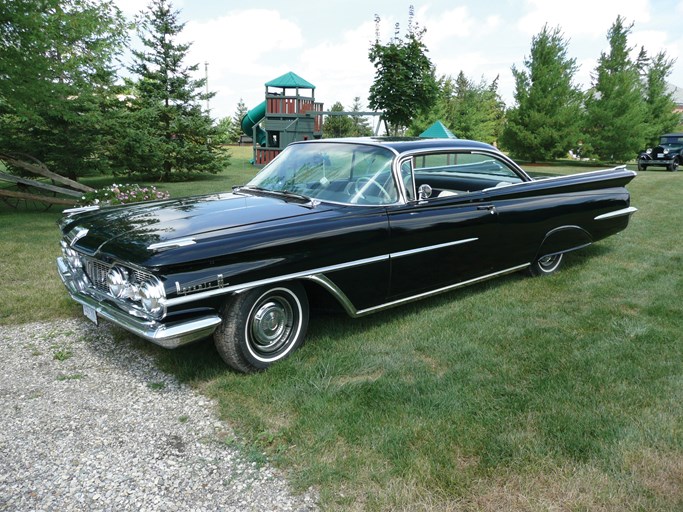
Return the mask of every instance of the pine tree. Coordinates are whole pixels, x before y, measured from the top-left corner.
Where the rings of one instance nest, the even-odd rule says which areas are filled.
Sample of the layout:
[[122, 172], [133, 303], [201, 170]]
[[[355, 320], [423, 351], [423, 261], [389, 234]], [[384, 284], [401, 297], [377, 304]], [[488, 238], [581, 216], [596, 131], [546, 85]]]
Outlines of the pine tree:
[[184, 62], [191, 45], [178, 43], [177, 39], [185, 24], [178, 21], [179, 13], [168, 0], [153, 0], [137, 19], [138, 34], [145, 49], [133, 51], [134, 62], [129, 70], [137, 77], [132, 111], [135, 129], [130, 131], [124, 139], [125, 153], [129, 171], [154, 176], [161, 180], [177, 179], [199, 172], [217, 173], [228, 164], [228, 155], [220, 149], [217, 139], [218, 132], [207, 112], [202, 111], [201, 103], [214, 96], [203, 92], [205, 80], [191, 77], [198, 69], [198, 64], [186, 66]]
[[419, 116], [411, 125], [408, 133], [417, 136], [436, 121], [441, 121], [454, 132], [457, 137], [482, 141], [489, 143], [495, 143], [500, 135], [504, 113], [504, 105], [497, 91], [497, 77], [490, 85], [483, 80], [477, 84], [460, 71], [455, 81], [451, 76], [443, 77], [439, 80], [439, 94], [436, 103], [428, 115]]
[[[641, 79], [643, 80], [646, 109], [646, 121], [647, 129], [646, 138], [647, 146], [657, 143], [660, 135], [674, 130], [680, 121], [679, 113], [674, 112], [675, 106], [672, 93], [668, 88], [667, 79], [671, 72], [675, 60], [668, 59], [665, 52], [659, 52], [653, 59], [645, 58], [646, 63], [641, 73]], [[641, 55], [645, 55], [645, 50], [641, 47]]]
[[582, 94], [573, 81], [577, 68], [575, 59], [567, 57], [568, 43], [561, 33], [559, 27], [551, 30], [545, 25], [541, 32], [532, 38], [530, 55], [524, 61], [525, 69], [520, 70], [513, 66], [512, 70], [516, 85], [514, 96], [517, 105], [508, 111], [506, 124], [501, 137], [501, 144], [517, 157], [533, 161], [562, 157], [578, 142], [579, 136], [581, 104]]
[[618, 16], [608, 32], [607, 38], [611, 47], [608, 53], [602, 52], [593, 77], [593, 86], [586, 100], [587, 125], [585, 129], [587, 149], [601, 160], [622, 162], [632, 159], [637, 152], [645, 143], [649, 134], [645, 123], [646, 106], [637, 63], [629, 57], [631, 49], [628, 45], [628, 37], [633, 25], [626, 26], [622, 17]]
[[[351, 118], [353, 125], [352, 130], [350, 135], [356, 137], [365, 137], [373, 135], [373, 131], [369, 124], [367, 117], [357, 116], [352, 116]], [[363, 107], [359, 96], [354, 97], [353, 104], [351, 108], [351, 112], [363, 112]]]
[[106, 171], [110, 169], [111, 144], [118, 116], [115, 111], [121, 106], [116, 97], [114, 58], [121, 53], [126, 41], [125, 20], [112, 1], [78, 0], [13, 0], [0, 3], [0, 152], [27, 154], [45, 163], [51, 170], [72, 178], [94, 171]]
[[230, 134], [230, 140], [233, 144], [239, 142], [242, 132], [241, 123], [248, 110], [242, 98], [240, 98], [236, 108], [235, 114], [233, 115], [232, 122], [232, 130]]

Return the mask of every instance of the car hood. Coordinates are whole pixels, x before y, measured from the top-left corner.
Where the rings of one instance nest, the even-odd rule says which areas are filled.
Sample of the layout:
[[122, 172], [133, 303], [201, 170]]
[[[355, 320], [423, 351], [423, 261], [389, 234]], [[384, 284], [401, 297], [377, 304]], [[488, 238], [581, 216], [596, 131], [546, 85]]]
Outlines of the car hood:
[[162, 201], [153, 203], [108, 207], [92, 212], [84, 212], [64, 219], [59, 225], [68, 239], [78, 238], [72, 245], [80, 251], [94, 257], [101, 257], [147, 265], [153, 255], [174, 248], [173, 242], [191, 240], [197, 243], [214, 237], [261, 224], [276, 221], [281, 222], [297, 217], [315, 215], [329, 210], [330, 206], [318, 204], [314, 207], [300, 202], [289, 202], [279, 198], [226, 193]]

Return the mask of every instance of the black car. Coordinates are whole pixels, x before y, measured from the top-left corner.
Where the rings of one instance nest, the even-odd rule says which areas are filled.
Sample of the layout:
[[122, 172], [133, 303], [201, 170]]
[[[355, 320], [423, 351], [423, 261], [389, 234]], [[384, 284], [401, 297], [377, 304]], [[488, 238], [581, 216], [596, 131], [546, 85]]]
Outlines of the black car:
[[61, 222], [63, 256], [58, 259], [58, 271], [71, 296], [83, 306], [84, 314], [94, 322], [104, 318], [150, 341], [170, 349], [212, 335], [221, 357], [235, 369], [245, 372], [263, 369], [287, 356], [305, 340], [310, 303], [331, 298], [353, 318], [513, 272], [526, 271], [534, 275], [553, 274], [561, 265], [564, 254], [624, 230], [633, 211], [625, 185], [637, 174], [622, 167], [548, 179], [534, 179], [491, 145], [466, 140], [369, 138], [310, 141], [292, 144], [248, 183], [229, 192], [124, 206], [67, 210]]
[[679, 165], [683, 162], [683, 133], [671, 133], [660, 136], [659, 144], [655, 147], [646, 149], [640, 153], [637, 159], [637, 163], [638, 169], [643, 171], [652, 166], [662, 166], [673, 172], [677, 170]]

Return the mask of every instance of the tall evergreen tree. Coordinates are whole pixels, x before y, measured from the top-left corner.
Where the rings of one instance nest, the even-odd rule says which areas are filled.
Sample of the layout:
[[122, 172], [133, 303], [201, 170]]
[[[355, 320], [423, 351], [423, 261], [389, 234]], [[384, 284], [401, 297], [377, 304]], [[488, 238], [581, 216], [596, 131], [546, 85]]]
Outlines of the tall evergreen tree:
[[119, 9], [110, 1], [80, 0], [14, 0], [0, 3], [0, 152], [27, 154], [44, 162], [55, 172], [74, 178], [93, 170], [108, 170], [110, 166], [110, 150], [114, 124], [118, 117], [114, 112], [121, 104], [116, 98], [114, 58], [121, 52], [126, 40], [125, 21]]
[[504, 107], [497, 91], [497, 77], [491, 84], [487, 84], [483, 81], [478, 84], [467, 78], [461, 70], [455, 82], [453, 95], [450, 100], [446, 118], [448, 126], [455, 131], [458, 137], [494, 143], [500, 135]]
[[579, 137], [582, 94], [573, 81], [577, 68], [575, 59], [567, 57], [568, 41], [564, 39], [558, 27], [551, 30], [545, 25], [541, 32], [532, 38], [530, 55], [524, 61], [525, 69], [511, 68], [515, 79], [515, 106], [507, 112], [507, 121], [501, 137], [501, 144], [517, 157], [533, 161], [564, 156], [578, 141]]
[[628, 37], [633, 25], [626, 26], [623, 18], [619, 15], [607, 33], [610, 49], [608, 53], [602, 52], [593, 76], [593, 83], [585, 104], [587, 119], [585, 130], [588, 149], [594, 155], [603, 160], [610, 161], [629, 161], [645, 143], [649, 134], [645, 124], [646, 106], [637, 64], [629, 56], [631, 49], [628, 45]]
[[436, 101], [438, 90], [433, 64], [426, 54], [428, 50], [422, 40], [425, 30], [413, 25], [414, 10], [411, 5], [410, 11], [408, 32], [403, 40], [399, 34], [400, 28], [397, 23], [394, 36], [386, 45], [379, 42], [379, 16], [375, 17], [377, 37], [369, 52], [369, 58], [376, 70], [374, 80], [370, 89], [369, 102], [370, 108], [383, 111], [387, 132], [396, 135], [409, 125], [416, 115], [428, 112]]
[[[674, 111], [676, 105], [673, 99], [673, 94], [668, 87], [667, 78], [671, 73], [674, 61], [668, 58], [665, 52], [659, 52], [653, 59], [645, 58], [646, 64], [640, 75], [643, 81], [646, 110], [646, 123], [647, 127], [646, 140], [647, 145], [655, 144], [662, 134], [673, 131], [680, 122], [680, 115]], [[645, 55], [645, 50], [641, 47], [641, 55]]]
[[178, 21], [179, 13], [168, 0], [153, 0], [137, 19], [138, 33], [144, 49], [132, 51], [134, 60], [130, 70], [137, 78], [135, 85], [135, 97], [132, 110], [135, 128], [125, 138], [125, 154], [129, 171], [154, 176], [161, 180], [178, 179], [197, 172], [217, 173], [228, 164], [228, 155], [220, 149], [217, 136], [218, 132], [209, 115], [202, 110], [201, 103], [214, 95], [204, 93], [205, 79], [193, 79], [193, 75], [198, 69], [198, 64], [184, 65], [190, 45], [176, 42], [185, 24]]

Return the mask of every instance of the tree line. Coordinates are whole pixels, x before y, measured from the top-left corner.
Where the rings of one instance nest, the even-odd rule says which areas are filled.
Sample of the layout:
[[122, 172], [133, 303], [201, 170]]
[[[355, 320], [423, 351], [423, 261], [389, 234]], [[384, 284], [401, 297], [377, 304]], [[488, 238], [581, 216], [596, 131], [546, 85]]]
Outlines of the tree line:
[[125, 175], [138, 175], [163, 181], [183, 178], [198, 172], [216, 173], [228, 164], [229, 156], [218, 143], [218, 129], [200, 105], [212, 95], [203, 91], [206, 82], [192, 78], [198, 66], [184, 64], [190, 46], [176, 41], [184, 25], [168, 0], [153, 0], [134, 20], [142, 48], [132, 50], [132, 64], [126, 68], [129, 75], [122, 79], [117, 74], [118, 60], [129, 45], [128, 31], [131, 27], [111, 0], [13, 0], [0, 3], [0, 155], [23, 156], [39, 159], [55, 172], [74, 179], [97, 171]]
[[[134, 26], [142, 44], [131, 50], [132, 60], [121, 77], [121, 57], [129, 47], [129, 25], [112, 0], [14, 0], [0, 3], [0, 155], [26, 155], [44, 162], [51, 170], [72, 178], [102, 172], [164, 180], [182, 179], [198, 172], [216, 173], [230, 163], [223, 144], [239, 139], [241, 118], [248, 110], [241, 99], [234, 116], [215, 123], [201, 106], [211, 97], [204, 80], [194, 78], [198, 65], [185, 64], [190, 45], [177, 42], [184, 26], [170, 0], [153, 0], [136, 16]], [[515, 105], [507, 109], [498, 92], [498, 77], [489, 83], [470, 79], [465, 74], [437, 76], [423, 40], [425, 29], [416, 24], [411, 6], [407, 33], [402, 37], [397, 23], [392, 39], [384, 44], [379, 37], [380, 17], [375, 18], [377, 32], [368, 55], [376, 70], [367, 103], [370, 109], [383, 111], [387, 134], [417, 135], [436, 120], [441, 120], [460, 137], [494, 143], [523, 160], [544, 160], [564, 156], [569, 150], [608, 161], [632, 160], [636, 151], [679, 123], [666, 82], [674, 62], [661, 52], [651, 57], [643, 47], [634, 61], [627, 41], [632, 27], [619, 15], [607, 34], [609, 51], [601, 53], [590, 90], [582, 92], [573, 81], [578, 68], [560, 28], [545, 28], [531, 40], [531, 49], [522, 68], [511, 67], [515, 82]], [[323, 127], [326, 136], [366, 136], [372, 132], [365, 117], [328, 116]], [[362, 111], [361, 99], [356, 97], [350, 111]], [[345, 111], [339, 101], [330, 110]]]
[[397, 23], [393, 38], [387, 43], [379, 42], [379, 27], [368, 57], [377, 69], [370, 93], [370, 107], [384, 110], [387, 133], [417, 135], [436, 120], [441, 120], [460, 137], [496, 144], [519, 158], [532, 161], [553, 159], [566, 156], [568, 152], [605, 161], [627, 161], [633, 159], [639, 150], [657, 140], [660, 134], [674, 130], [681, 120], [666, 82], [674, 62], [663, 51], [651, 57], [643, 47], [634, 61], [627, 39], [633, 27], [618, 15], [607, 34], [609, 50], [600, 54], [589, 91], [582, 92], [574, 81], [577, 70], [576, 59], [569, 57], [569, 44], [559, 28], [544, 26], [541, 32], [532, 38], [530, 54], [525, 58], [523, 69], [511, 66], [515, 82], [514, 105], [507, 110], [498, 93], [498, 77], [490, 83], [473, 81], [460, 72], [457, 77], [443, 76], [437, 79], [435, 68], [427, 56], [427, 49], [422, 40], [425, 30], [414, 23], [411, 6], [407, 33], [402, 39]]

